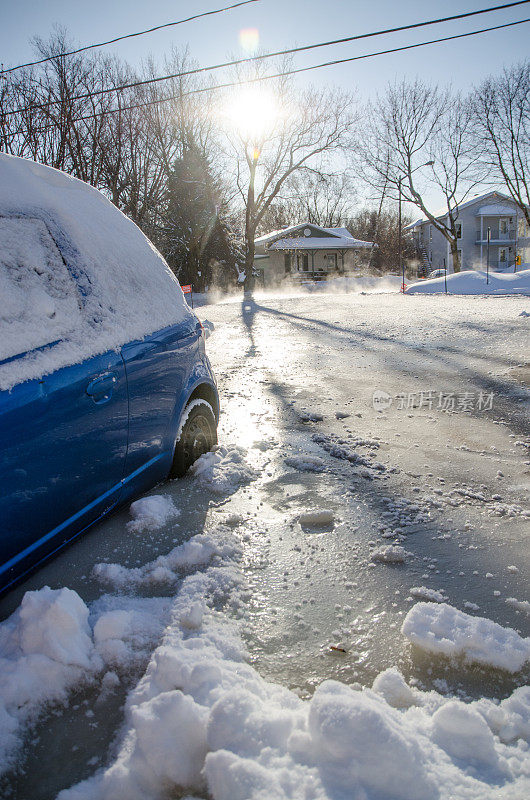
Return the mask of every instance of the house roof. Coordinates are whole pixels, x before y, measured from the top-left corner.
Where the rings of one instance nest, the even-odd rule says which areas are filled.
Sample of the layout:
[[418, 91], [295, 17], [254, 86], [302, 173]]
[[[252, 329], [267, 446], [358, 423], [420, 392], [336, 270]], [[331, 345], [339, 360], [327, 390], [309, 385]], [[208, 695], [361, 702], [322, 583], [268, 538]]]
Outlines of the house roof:
[[324, 237], [320, 238], [292, 237], [278, 239], [270, 244], [268, 250], [319, 250], [323, 249], [330, 250], [359, 249], [358, 248], [372, 247], [374, 243], [355, 239], [351, 236], [347, 238], [343, 237]]
[[[489, 200], [494, 200], [498, 199], [502, 203], [496, 203], [484, 206], [487, 208], [503, 208], [502, 211], [490, 212], [493, 214], [505, 214], [508, 210], [513, 215], [515, 203], [512, 198], [497, 191], [493, 191], [484, 194], [475, 196], [468, 200], [453, 207], [460, 211], [473, 205], [479, 203]], [[426, 217], [422, 217], [404, 228], [404, 230], [412, 230], [417, 226], [430, 222]], [[441, 219], [448, 215], [447, 206], [432, 215], [437, 219]], [[482, 208], [475, 216], [483, 215]], [[508, 206], [503, 204], [507, 202], [512, 205]]]
[[[373, 243], [355, 239], [347, 229], [342, 227], [332, 228], [324, 228], [311, 223], [302, 223], [255, 238], [255, 244], [265, 246], [270, 250], [308, 250], [335, 249], [339, 250], [371, 247]], [[302, 231], [308, 227], [313, 232], [323, 234], [320, 236], [291, 236], [298, 231]]]

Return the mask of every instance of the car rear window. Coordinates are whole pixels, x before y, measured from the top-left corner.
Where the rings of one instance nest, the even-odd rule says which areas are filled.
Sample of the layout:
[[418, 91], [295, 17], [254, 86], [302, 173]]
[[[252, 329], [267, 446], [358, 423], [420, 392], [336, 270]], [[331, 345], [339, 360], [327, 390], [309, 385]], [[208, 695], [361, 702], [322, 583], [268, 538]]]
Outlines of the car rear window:
[[10, 358], [65, 338], [78, 322], [80, 314], [79, 295], [75, 284], [51, 235], [43, 222], [35, 218], [0, 216], [0, 328], [2, 332], [0, 339], [0, 361]]

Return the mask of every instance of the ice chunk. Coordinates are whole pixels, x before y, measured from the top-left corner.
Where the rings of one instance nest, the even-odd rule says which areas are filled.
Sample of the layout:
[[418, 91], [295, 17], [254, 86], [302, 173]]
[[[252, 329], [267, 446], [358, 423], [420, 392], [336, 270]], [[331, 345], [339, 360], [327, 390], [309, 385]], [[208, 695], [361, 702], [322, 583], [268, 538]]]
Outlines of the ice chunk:
[[439, 604], [419, 602], [409, 611], [402, 625], [402, 632], [413, 644], [429, 652], [450, 657], [463, 657], [466, 661], [479, 663], [506, 670], [513, 673], [521, 669], [525, 662], [530, 659], [530, 638], [524, 639], [513, 629], [503, 627], [487, 618], [470, 616], [445, 603]]

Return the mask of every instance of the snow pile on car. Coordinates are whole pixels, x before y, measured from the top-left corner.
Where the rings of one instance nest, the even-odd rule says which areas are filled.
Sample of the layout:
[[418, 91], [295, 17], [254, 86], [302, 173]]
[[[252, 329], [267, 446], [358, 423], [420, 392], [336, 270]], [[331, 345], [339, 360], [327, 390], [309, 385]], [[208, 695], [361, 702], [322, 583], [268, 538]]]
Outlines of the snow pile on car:
[[0, 388], [8, 388], [21, 381], [42, 376], [58, 368], [83, 361], [87, 358], [116, 348], [167, 326], [181, 322], [191, 315], [178, 282], [161, 256], [137, 227], [96, 189], [61, 172], [34, 162], [0, 153], [0, 288], [2, 299], [0, 311], [0, 362], [60, 340], [59, 344], [0, 365]]
[[530, 638], [523, 639], [515, 630], [503, 627], [487, 618], [471, 616], [445, 603], [418, 602], [408, 613], [402, 625], [402, 633], [415, 645], [431, 653], [440, 654], [451, 658], [463, 657], [465, 661], [479, 663], [506, 670], [513, 673], [521, 669], [526, 661], [530, 660]]
[[[470, 295], [510, 295], [519, 294], [530, 296], [530, 269], [526, 269], [516, 273], [503, 273], [490, 271], [489, 280], [485, 270], [465, 270], [459, 273], [447, 275], [447, 290], [449, 294]], [[433, 279], [423, 280], [407, 287], [406, 294], [422, 294], [445, 293], [445, 281], [444, 277]]]
[[86, 780], [59, 794], [58, 800], [109, 800], [114, 797], [142, 800], [192, 793], [206, 794], [214, 800], [296, 800], [303, 797], [324, 800], [360, 797], [369, 800], [424, 800], [428, 797], [450, 797], [454, 800], [488, 800], [526, 796], [530, 788], [529, 747], [530, 687], [522, 687], [499, 704], [485, 699], [468, 703], [410, 687], [395, 667], [378, 676], [372, 689], [356, 689], [335, 681], [324, 681], [307, 702], [279, 685], [266, 682], [247, 662], [236, 625], [214, 609], [217, 590], [227, 593], [236, 573], [226, 573], [220, 588], [218, 571], [213, 568], [186, 578], [171, 610], [171, 620], [142, 680], [128, 698], [124, 739], [113, 763]]

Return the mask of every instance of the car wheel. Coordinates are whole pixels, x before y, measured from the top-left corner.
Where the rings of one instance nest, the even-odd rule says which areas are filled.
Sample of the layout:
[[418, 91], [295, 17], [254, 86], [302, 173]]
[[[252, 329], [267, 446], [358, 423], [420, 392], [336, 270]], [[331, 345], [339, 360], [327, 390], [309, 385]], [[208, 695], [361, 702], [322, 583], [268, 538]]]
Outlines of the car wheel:
[[184, 411], [177, 438], [170, 477], [180, 477], [184, 476], [192, 464], [203, 454], [210, 451], [217, 443], [217, 425], [212, 406], [204, 400], [197, 399], [188, 404]]

